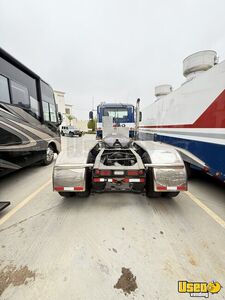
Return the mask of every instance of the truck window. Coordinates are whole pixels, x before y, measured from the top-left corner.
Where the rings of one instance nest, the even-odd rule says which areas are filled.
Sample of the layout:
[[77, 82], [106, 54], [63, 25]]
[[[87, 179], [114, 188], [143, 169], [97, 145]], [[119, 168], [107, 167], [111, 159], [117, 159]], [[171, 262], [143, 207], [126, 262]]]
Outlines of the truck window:
[[22, 107], [30, 107], [30, 103], [29, 98], [28, 89], [24, 86], [16, 82], [11, 80], [10, 82], [12, 95], [12, 103], [18, 105], [19, 105]]
[[10, 103], [10, 98], [9, 89], [8, 82], [7, 78], [1, 75], [0, 76], [0, 101], [8, 103]]
[[108, 116], [113, 117], [114, 122], [128, 122], [128, 109], [124, 108], [113, 108], [109, 107], [111, 108], [104, 108], [103, 111], [103, 116]]

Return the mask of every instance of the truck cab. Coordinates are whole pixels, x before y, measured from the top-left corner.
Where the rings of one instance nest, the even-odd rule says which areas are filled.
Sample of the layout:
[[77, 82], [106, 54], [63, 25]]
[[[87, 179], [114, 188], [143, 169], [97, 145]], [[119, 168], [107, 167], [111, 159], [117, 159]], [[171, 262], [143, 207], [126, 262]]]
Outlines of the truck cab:
[[130, 104], [116, 103], [101, 103], [101, 104], [97, 106], [97, 128], [96, 135], [97, 139], [102, 139], [102, 130], [103, 118], [106, 117], [111, 117], [113, 120], [113, 127], [128, 127], [129, 129], [129, 137], [134, 139], [136, 131], [135, 124], [135, 109], [134, 105]]

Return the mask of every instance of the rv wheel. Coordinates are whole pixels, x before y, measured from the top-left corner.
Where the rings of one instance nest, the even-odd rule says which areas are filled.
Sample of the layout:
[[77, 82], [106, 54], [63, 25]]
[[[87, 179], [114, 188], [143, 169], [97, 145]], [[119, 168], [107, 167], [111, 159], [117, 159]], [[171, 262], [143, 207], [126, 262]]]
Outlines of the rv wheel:
[[54, 151], [51, 145], [50, 144], [47, 148], [46, 152], [45, 157], [42, 162], [43, 165], [47, 165], [51, 164], [54, 158]]

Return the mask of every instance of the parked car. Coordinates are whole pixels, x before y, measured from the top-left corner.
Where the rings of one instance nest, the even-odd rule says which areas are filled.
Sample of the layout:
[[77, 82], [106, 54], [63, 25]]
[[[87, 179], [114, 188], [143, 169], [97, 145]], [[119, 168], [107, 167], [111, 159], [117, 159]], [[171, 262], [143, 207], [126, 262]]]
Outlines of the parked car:
[[82, 132], [81, 130], [76, 128], [73, 126], [62, 126], [61, 133], [62, 136], [71, 136], [69, 137], [77, 136], [81, 137], [82, 136]]

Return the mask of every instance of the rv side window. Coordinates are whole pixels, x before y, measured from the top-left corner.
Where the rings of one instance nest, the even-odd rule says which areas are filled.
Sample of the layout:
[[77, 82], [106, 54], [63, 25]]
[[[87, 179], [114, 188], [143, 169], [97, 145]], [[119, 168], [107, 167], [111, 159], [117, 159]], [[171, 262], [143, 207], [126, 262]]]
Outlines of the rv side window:
[[45, 83], [41, 81], [41, 88], [42, 100], [49, 103], [55, 104], [53, 90]]
[[40, 111], [39, 102], [37, 100], [30, 96], [30, 102], [31, 110], [36, 116], [40, 117]]
[[13, 104], [15, 104], [24, 107], [28, 107], [30, 106], [29, 97], [28, 91], [26, 87], [14, 81], [10, 81], [11, 87], [12, 96], [12, 100]]
[[50, 121], [50, 117], [49, 104], [47, 102], [43, 101], [42, 103], [43, 107], [44, 119], [46, 121]]
[[8, 81], [6, 77], [0, 75], [0, 101], [8, 103], [10, 103], [10, 97], [9, 90]]
[[50, 118], [51, 122], [57, 122], [56, 115], [56, 110], [55, 105], [51, 104], [49, 104], [50, 108]]
[[49, 121], [55, 123], [57, 122], [56, 109], [56, 108], [53, 91], [51, 87], [42, 81], [41, 82], [41, 94], [42, 98], [44, 115], [44, 119], [45, 121]]

